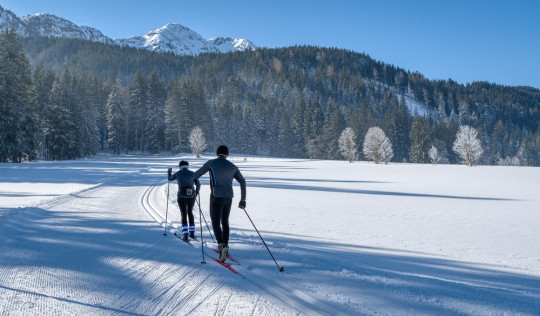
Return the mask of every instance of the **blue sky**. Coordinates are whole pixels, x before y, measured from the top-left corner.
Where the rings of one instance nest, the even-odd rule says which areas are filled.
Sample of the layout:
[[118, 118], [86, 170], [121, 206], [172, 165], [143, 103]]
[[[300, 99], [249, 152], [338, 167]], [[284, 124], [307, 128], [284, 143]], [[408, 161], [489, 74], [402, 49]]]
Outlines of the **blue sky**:
[[80, 25], [90, 26], [98, 29], [111, 38], [122, 38], [134, 35], [141, 35], [170, 23], [178, 23], [188, 27], [205, 37], [226, 36], [249, 39], [257, 45], [271, 48], [303, 44], [346, 49], [369, 54], [372, 58], [412, 71], [418, 71], [430, 79], [453, 79], [460, 83], [476, 81], [485, 81], [507, 85], [526, 85], [540, 88], [540, 1], [532, 0], [485, 1], [481, 0], [430, 1], [402, 0], [338, 0], [332, 1], [258, 0], [154, 0], [150, 1], [128, 0], [98, 0], [86, 1], [64, 0], [0, 0], [0, 5], [20, 16], [37, 13], [50, 13], [60, 16]]

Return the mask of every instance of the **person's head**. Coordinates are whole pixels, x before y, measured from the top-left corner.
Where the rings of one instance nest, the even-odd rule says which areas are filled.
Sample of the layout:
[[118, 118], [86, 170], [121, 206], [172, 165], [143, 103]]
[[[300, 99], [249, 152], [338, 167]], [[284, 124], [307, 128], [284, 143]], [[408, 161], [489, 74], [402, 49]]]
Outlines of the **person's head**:
[[229, 151], [228, 147], [224, 145], [219, 145], [216, 151], [216, 155], [219, 156], [227, 157], [229, 155]]
[[187, 161], [183, 160], [179, 162], [179, 166], [181, 169], [185, 167], [186, 169], [189, 165], [189, 163]]

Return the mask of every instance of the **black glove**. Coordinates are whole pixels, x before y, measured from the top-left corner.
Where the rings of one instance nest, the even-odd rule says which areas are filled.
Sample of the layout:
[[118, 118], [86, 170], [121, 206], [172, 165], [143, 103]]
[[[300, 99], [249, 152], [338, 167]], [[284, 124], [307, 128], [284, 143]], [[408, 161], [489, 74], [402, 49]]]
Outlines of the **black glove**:
[[246, 202], [245, 200], [241, 200], [239, 203], [239, 206], [238, 207], [242, 209], [245, 209], [246, 207]]
[[172, 173], [172, 168], [168, 168], [168, 169], [167, 173], [170, 174]]

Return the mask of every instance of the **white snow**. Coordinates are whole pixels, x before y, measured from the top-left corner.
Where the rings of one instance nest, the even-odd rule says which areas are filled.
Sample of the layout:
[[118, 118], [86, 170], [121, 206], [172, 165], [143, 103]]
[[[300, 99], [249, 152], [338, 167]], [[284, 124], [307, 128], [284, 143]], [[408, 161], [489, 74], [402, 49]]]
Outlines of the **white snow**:
[[224, 53], [236, 51], [242, 51], [250, 49], [255, 49], [256, 47], [252, 42], [242, 39], [236, 39], [229, 37], [217, 37], [206, 40], [199, 34], [185, 26], [174, 23], [169, 24], [150, 32], [143, 36], [135, 36], [125, 39], [119, 39], [115, 40], [115, 44], [147, 49], [152, 51], [163, 52], [171, 52], [178, 55], [197, 55], [203, 53]]
[[[286, 270], [280, 273], [245, 213], [237, 207], [240, 188], [236, 185], [231, 218], [230, 252], [242, 265], [236, 267], [246, 278], [233, 274], [210, 259], [211, 238], [203, 221], [206, 264], [202, 264], [201, 246], [189, 247], [171, 234], [179, 225], [179, 213], [174, 201], [176, 190], [174, 183], [165, 181], [167, 167], [177, 167], [179, 159], [188, 159], [193, 171], [212, 156], [196, 159], [191, 156], [101, 156], [71, 161], [0, 164], [0, 315], [365, 315], [538, 315], [540, 310], [540, 168], [515, 167], [395, 164], [379, 165], [363, 162], [319, 161], [246, 157], [230, 157], [241, 169], [248, 183], [247, 210], [277, 261]], [[201, 207], [208, 221], [208, 174], [202, 178]], [[163, 236], [165, 214], [168, 220], [168, 236]], [[196, 207], [197, 235], [199, 231], [198, 211]]]
[[99, 30], [91, 27], [78, 25], [66, 19], [52, 14], [40, 13], [18, 17], [11, 11], [4, 9], [0, 5], [0, 24], [15, 28], [21, 36], [37, 35], [51, 37], [60, 37], [82, 39], [143, 49], [159, 52], [166, 52], [181, 55], [197, 55], [203, 53], [224, 53], [257, 49], [257, 46], [248, 40], [229, 37], [215, 37], [207, 40], [196, 32], [180, 24], [171, 23], [152, 31], [142, 36], [134, 36], [122, 39], [112, 39], [105, 35]]
[[252, 50], [257, 47], [250, 41], [245, 39], [236, 39], [229, 37], [215, 37], [208, 40], [208, 42], [214, 45], [218, 52], [223, 53], [238, 51]]

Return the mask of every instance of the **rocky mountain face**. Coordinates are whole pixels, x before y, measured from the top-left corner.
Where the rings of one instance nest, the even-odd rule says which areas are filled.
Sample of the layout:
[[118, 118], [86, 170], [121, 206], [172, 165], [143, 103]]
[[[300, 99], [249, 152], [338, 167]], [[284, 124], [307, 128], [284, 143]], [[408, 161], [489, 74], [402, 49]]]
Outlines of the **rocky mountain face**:
[[207, 40], [196, 32], [180, 24], [170, 23], [158, 29], [141, 36], [136, 36], [123, 39], [111, 39], [95, 28], [77, 25], [70, 21], [54, 15], [41, 13], [19, 17], [12, 12], [0, 6], [0, 26], [15, 29], [18, 34], [24, 37], [39, 36], [65, 38], [81, 39], [110, 44], [122, 45], [151, 50], [151, 51], [173, 53], [179, 55], [197, 55], [203, 53], [223, 53], [248, 50], [258, 48], [251, 41], [244, 39], [238, 39], [230, 37], [215, 37]]

